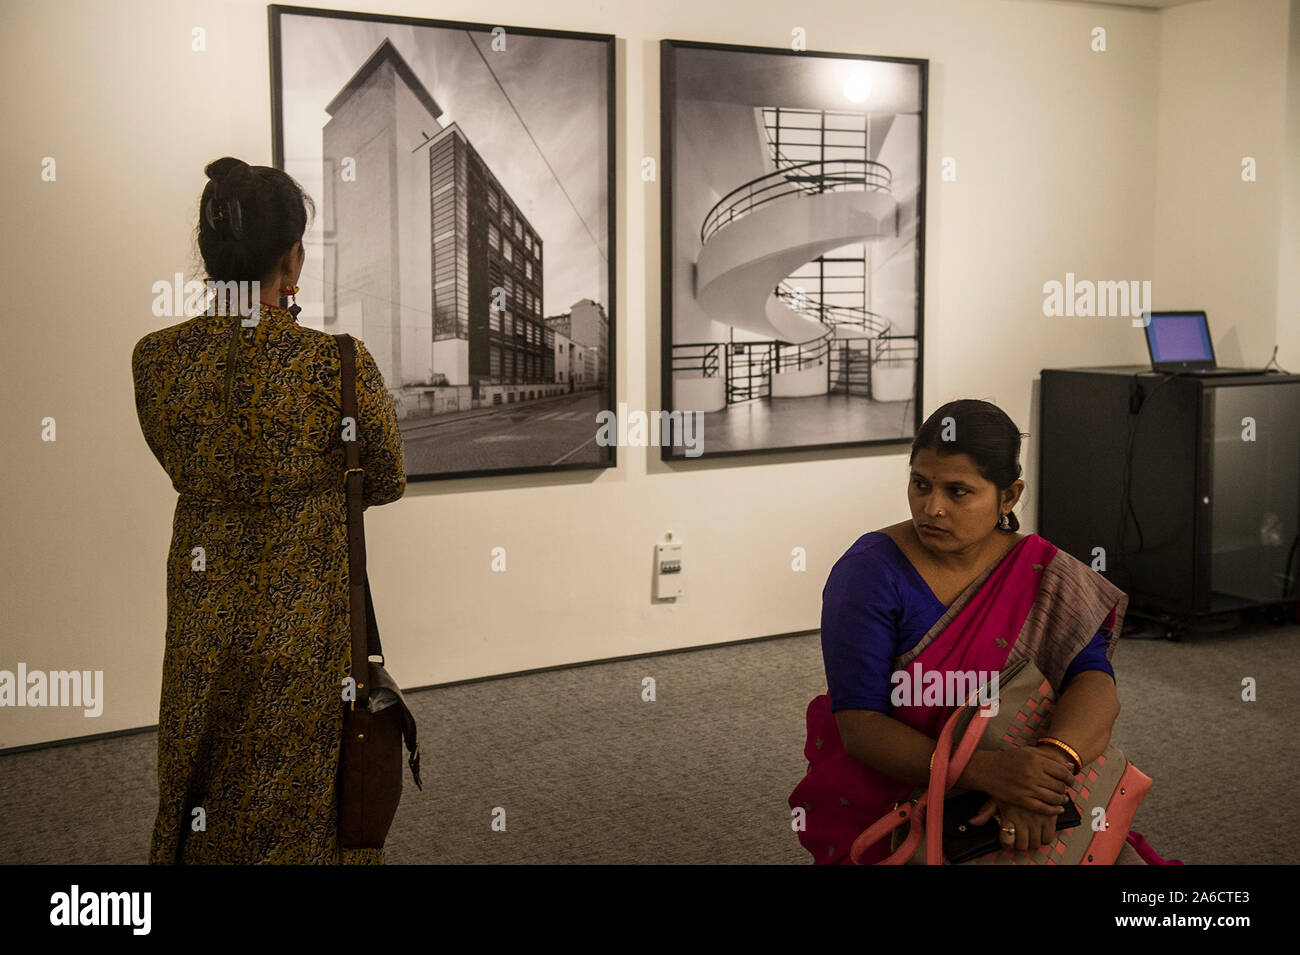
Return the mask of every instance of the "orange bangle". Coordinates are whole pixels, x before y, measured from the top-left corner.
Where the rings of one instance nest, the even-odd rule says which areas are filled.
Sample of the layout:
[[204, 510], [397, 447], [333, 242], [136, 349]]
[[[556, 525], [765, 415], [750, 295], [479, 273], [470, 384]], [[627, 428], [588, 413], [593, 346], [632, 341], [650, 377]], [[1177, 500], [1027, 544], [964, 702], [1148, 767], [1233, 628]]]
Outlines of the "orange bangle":
[[1046, 744], [1054, 746], [1064, 753], [1070, 758], [1074, 765], [1074, 773], [1077, 774], [1082, 771], [1082, 764], [1081, 759], [1077, 751], [1062, 741], [1054, 737], [1044, 736], [1037, 740], [1037, 744]]

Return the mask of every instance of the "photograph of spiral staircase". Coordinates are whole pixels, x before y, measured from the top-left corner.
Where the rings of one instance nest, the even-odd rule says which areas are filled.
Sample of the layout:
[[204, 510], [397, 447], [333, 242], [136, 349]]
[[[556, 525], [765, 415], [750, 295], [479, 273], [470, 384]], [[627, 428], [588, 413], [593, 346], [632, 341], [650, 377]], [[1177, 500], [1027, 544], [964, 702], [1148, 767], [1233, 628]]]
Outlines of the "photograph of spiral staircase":
[[[663, 42], [664, 401], [673, 410], [703, 412], [703, 454], [735, 454], [911, 440], [920, 408], [926, 61]], [[664, 447], [664, 459], [681, 457], [682, 448]]]

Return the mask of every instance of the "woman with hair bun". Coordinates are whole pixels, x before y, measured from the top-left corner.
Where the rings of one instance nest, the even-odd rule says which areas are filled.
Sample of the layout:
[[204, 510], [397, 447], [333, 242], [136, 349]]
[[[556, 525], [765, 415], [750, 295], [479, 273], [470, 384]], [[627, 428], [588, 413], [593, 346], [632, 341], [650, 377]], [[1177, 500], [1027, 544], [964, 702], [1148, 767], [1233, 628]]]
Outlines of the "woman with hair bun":
[[[302, 241], [312, 203], [296, 182], [281, 170], [225, 157], [209, 164], [198, 215], [197, 242], [210, 281], [260, 289], [246, 315], [225, 307], [144, 336], [133, 349], [132, 366], [138, 418], [147, 444], [178, 490], [166, 578], [168, 612], [158, 730], [159, 803], [148, 860], [158, 864], [383, 863], [383, 850], [341, 850], [337, 836], [337, 776], [343, 725], [343, 685], [351, 665], [340, 353], [333, 336], [297, 324], [298, 307], [282, 308], [283, 299], [295, 293], [305, 257]], [[357, 426], [366, 507], [401, 498], [407, 477], [394, 405], [372, 355], [356, 340]]]
[[[808, 706], [807, 773], [788, 799], [807, 813], [800, 839], [819, 865], [847, 863], [855, 840], [916, 787], [928, 785], [937, 736], [960, 701], [895, 694], [909, 670], [994, 674], [1021, 657], [1031, 659], [1058, 694], [1049, 729], [1053, 742], [1002, 750], [977, 749], [955, 787], [987, 795], [972, 825], [997, 820], [1002, 848], [1023, 861], [1053, 840], [1077, 763], [1085, 767], [1105, 752], [1120, 707], [1110, 660], [1121, 630], [1128, 597], [1098, 574], [1035, 534], [1021, 535], [1014, 509], [1024, 488], [1019, 461], [1021, 433], [1002, 409], [984, 401], [958, 400], [938, 408], [920, 428], [911, 447], [907, 496], [912, 518], [860, 537], [835, 564], [824, 587], [821, 638], [828, 689]], [[858, 861], [874, 864], [891, 855], [887, 837], [869, 848]], [[1133, 845], [1146, 846], [1134, 833], [1120, 851], [1119, 863], [1142, 863]]]

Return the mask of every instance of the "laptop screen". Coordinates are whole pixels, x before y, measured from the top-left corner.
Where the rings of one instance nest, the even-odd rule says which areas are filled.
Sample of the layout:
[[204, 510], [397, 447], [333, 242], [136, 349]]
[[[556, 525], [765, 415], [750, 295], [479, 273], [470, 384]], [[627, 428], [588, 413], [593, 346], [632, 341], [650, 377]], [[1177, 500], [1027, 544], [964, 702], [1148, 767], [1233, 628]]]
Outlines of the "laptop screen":
[[1153, 365], [1168, 362], [1209, 362], [1213, 360], [1213, 353], [1208, 331], [1206, 317], [1203, 312], [1151, 314], [1147, 331]]

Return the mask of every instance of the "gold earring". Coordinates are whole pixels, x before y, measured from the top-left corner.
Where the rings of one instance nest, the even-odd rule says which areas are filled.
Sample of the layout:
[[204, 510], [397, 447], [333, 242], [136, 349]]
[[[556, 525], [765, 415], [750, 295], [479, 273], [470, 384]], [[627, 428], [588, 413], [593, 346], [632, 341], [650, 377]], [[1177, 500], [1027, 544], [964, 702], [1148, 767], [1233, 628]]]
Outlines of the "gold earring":
[[294, 318], [296, 319], [301, 310], [300, 306], [296, 304], [296, 293], [300, 290], [298, 285], [281, 287], [280, 292], [282, 297], [289, 297], [294, 299], [294, 303], [287, 309]]

